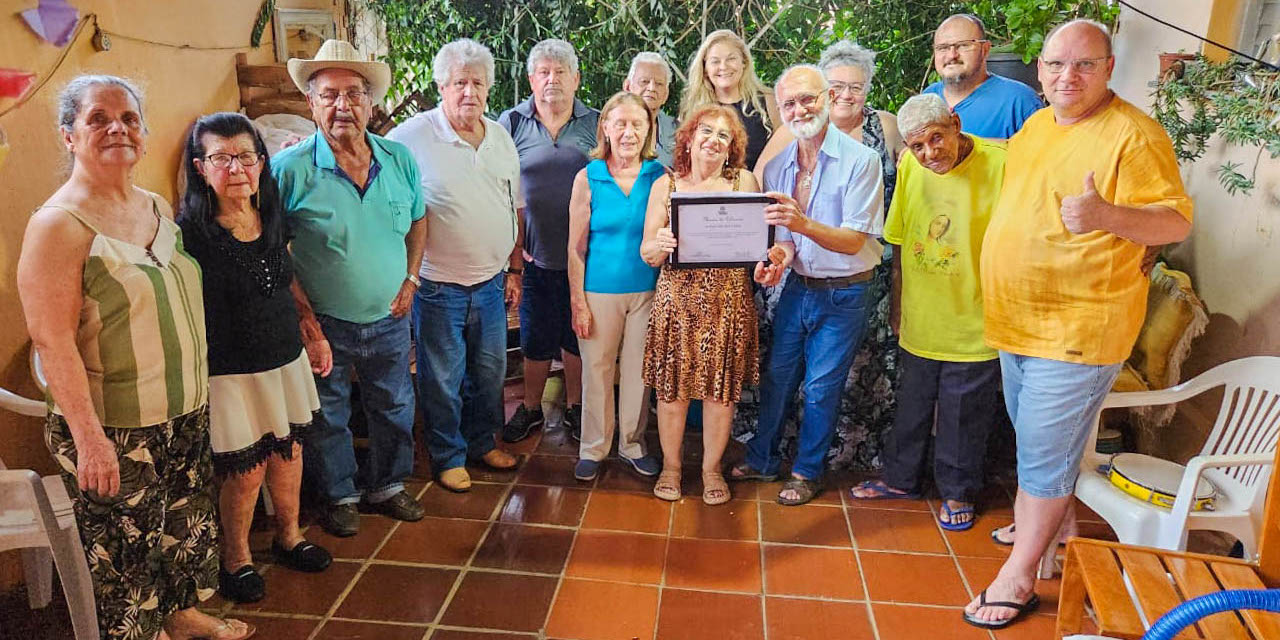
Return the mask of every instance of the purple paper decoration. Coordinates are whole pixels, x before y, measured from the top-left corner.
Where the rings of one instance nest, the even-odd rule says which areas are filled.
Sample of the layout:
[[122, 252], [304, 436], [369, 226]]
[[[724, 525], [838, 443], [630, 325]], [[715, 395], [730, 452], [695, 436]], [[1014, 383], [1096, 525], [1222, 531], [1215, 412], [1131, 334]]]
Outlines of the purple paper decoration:
[[41, 38], [58, 47], [62, 47], [68, 44], [79, 18], [79, 11], [65, 0], [40, 0], [36, 8], [20, 12], [23, 18], [34, 32]]

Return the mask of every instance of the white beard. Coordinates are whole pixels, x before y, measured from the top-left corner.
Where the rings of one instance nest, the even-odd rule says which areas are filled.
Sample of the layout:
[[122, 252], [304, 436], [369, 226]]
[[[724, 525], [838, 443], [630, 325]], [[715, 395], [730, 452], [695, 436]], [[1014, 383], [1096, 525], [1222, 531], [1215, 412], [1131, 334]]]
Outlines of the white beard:
[[793, 120], [787, 123], [788, 129], [799, 139], [808, 139], [816, 137], [827, 127], [829, 118], [829, 104], [825, 104], [822, 110], [807, 121], [803, 122], [797, 122]]

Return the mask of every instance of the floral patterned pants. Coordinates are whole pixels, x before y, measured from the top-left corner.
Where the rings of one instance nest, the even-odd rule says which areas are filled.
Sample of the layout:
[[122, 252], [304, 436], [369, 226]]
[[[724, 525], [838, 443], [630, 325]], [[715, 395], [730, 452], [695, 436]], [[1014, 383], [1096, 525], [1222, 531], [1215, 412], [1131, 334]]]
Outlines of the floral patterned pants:
[[120, 492], [109, 499], [79, 488], [76, 473], [76, 447], [64, 417], [50, 413], [46, 422], [46, 443], [59, 465], [74, 511], [93, 580], [101, 639], [150, 640], [158, 635], [165, 620], [176, 611], [191, 607], [212, 595], [216, 589], [219, 563], [217, 550], [218, 532], [207, 406], [160, 424], [141, 428], [104, 428], [106, 435], [116, 446], [120, 471]]

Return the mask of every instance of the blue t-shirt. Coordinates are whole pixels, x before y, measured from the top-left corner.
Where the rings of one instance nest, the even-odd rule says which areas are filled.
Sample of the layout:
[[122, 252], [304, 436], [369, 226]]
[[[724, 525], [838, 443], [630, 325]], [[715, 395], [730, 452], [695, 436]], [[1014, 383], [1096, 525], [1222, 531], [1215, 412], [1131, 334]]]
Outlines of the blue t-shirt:
[[[988, 77], [973, 93], [954, 106], [954, 112], [960, 116], [962, 130], [966, 133], [986, 138], [1008, 139], [1019, 130], [1028, 117], [1044, 106], [1034, 89], [1021, 82], [990, 73]], [[942, 82], [935, 82], [926, 88], [924, 92], [937, 94], [945, 99]]]
[[655, 287], [659, 271], [645, 263], [640, 255], [646, 210], [652, 185], [664, 172], [663, 166], [656, 160], [644, 161], [629, 193], [625, 195], [610, 173], [604, 160], [596, 159], [587, 164], [586, 169], [591, 196], [591, 210], [583, 290], [595, 293], [623, 294], [652, 291]]

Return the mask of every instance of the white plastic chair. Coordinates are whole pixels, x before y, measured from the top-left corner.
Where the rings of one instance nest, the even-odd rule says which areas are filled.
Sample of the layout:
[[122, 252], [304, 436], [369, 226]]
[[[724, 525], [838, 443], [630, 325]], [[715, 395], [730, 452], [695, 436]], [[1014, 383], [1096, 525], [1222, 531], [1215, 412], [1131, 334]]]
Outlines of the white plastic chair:
[[[93, 586], [71, 504], [61, 477], [55, 475], [42, 478], [30, 470], [8, 470], [0, 459], [0, 551], [21, 549], [30, 607], [34, 609], [46, 607], [52, 600], [52, 569], [56, 566], [68, 604], [75, 636], [79, 640], [99, 639]], [[22, 397], [0, 388], [0, 407], [23, 415], [44, 416], [47, 409], [44, 403]]]
[[[1186, 382], [1164, 390], [1108, 394], [1103, 408], [1150, 406], [1180, 402], [1214, 388], [1225, 387], [1222, 404], [1215, 423], [1200, 454], [1188, 461], [1172, 509], [1162, 508], [1127, 495], [1097, 471], [1099, 466], [1107, 464], [1110, 457], [1096, 453], [1097, 422], [1088, 444], [1075, 490], [1076, 496], [1099, 515], [1113, 528], [1122, 543], [1185, 551], [1188, 530], [1215, 530], [1230, 533], [1242, 543], [1247, 558], [1255, 558], [1267, 487], [1280, 430], [1280, 357], [1255, 356], [1224, 363]], [[1201, 477], [1208, 479], [1218, 489], [1213, 510], [1191, 511], [1194, 488]]]

